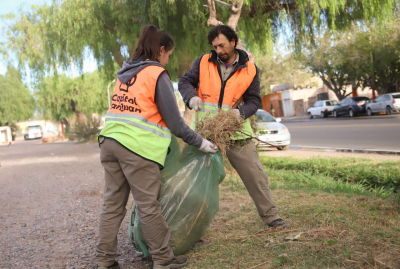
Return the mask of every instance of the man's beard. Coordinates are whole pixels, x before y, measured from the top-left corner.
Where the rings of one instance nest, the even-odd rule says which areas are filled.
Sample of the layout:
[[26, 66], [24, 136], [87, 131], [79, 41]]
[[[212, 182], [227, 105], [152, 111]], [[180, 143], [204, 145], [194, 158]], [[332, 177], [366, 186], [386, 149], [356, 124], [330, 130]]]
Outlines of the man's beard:
[[227, 62], [230, 58], [230, 54], [226, 53], [225, 54], [219, 55], [218, 55], [222, 62]]

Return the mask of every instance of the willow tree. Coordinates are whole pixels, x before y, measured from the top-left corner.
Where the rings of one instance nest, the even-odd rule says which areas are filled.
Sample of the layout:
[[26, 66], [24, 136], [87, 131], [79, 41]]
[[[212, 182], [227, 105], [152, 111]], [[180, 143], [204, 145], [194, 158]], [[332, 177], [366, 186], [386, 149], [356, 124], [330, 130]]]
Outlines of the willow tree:
[[209, 27], [224, 23], [229, 25], [239, 33], [240, 39], [238, 47], [261, 54], [271, 49], [274, 41], [278, 36], [285, 33], [300, 47], [303, 36], [311, 36], [322, 26], [327, 26], [333, 29], [342, 29], [347, 27], [354, 21], [373, 21], [382, 22], [391, 18], [393, 10], [396, 6], [396, 0], [378, 0], [370, 1], [350, 0], [324, 1], [318, 0], [234, 0], [228, 1], [214, 0], [64, 0], [55, 2], [50, 6], [35, 6], [27, 12], [20, 11], [17, 15], [7, 15], [2, 18], [7, 21], [7, 40], [2, 46], [3, 54], [16, 53], [20, 68], [28, 64], [32, 74], [38, 77], [57, 72], [60, 68], [68, 70], [72, 62], [81, 71], [87, 51], [93, 54], [98, 64], [107, 73], [107, 79], [114, 77], [115, 71], [114, 61], [121, 67], [123, 60], [131, 58], [140, 29], [146, 24], [151, 23], [167, 31], [174, 37], [176, 44], [175, 53], [169, 64], [168, 69], [173, 79], [185, 72], [195, 57], [210, 50], [206, 38]]
[[14, 68], [9, 67], [5, 75], [0, 75], [0, 126], [7, 123], [11, 125], [13, 121], [20, 120], [26, 120], [33, 117], [35, 109], [35, 101], [32, 94], [23, 82], [20, 73]]

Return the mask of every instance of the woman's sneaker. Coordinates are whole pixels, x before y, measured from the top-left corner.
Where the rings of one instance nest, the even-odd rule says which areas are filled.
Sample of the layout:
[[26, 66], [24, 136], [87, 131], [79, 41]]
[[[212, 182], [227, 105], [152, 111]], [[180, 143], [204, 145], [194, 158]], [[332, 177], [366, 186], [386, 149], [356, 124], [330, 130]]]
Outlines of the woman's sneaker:
[[166, 269], [181, 268], [185, 267], [188, 263], [188, 260], [186, 256], [182, 255], [174, 257], [171, 261], [163, 264], [155, 264], [153, 265], [153, 269]]

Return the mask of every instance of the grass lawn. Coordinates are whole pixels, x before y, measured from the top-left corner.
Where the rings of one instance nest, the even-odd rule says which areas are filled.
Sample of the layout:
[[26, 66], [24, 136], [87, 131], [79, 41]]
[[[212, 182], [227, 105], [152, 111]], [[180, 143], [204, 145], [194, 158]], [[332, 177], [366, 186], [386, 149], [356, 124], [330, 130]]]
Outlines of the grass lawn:
[[[189, 268], [360, 268], [400, 268], [400, 205], [398, 195], [389, 194], [382, 189], [372, 192], [362, 181], [352, 181], [365, 168], [381, 164], [382, 170], [376, 171], [377, 175], [388, 177], [392, 180], [400, 180], [400, 174], [392, 174], [400, 166], [400, 162], [377, 160], [325, 158], [299, 159], [262, 157], [261, 160], [270, 178], [270, 185], [274, 201], [279, 207], [281, 217], [292, 225], [289, 230], [266, 227], [260, 219], [252, 201], [240, 179], [233, 173], [228, 175], [220, 186], [220, 208], [213, 222], [203, 237], [203, 245], [195, 248], [187, 253], [190, 260]], [[339, 168], [350, 164], [352, 168], [338, 174], [331, 166]], [[305, 164], [320, 165], [314, 171], [308, 166], [303, 169], [298, 167]]]

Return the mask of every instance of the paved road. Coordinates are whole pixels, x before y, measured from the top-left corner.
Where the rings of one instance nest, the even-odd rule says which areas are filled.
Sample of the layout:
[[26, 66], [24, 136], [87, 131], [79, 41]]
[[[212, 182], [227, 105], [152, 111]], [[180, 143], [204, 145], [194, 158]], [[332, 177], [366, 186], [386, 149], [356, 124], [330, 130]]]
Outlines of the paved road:
[[62, 156], [75, 156], [84, 157], [88, 154], [93, 154], [92, 150], [97, 154], [99, 154], [99, 148], [96, 143], [88, 144], [78, 144], [74, 142], [50, 143], [41, 143], [41, 139], [36, 139], [24, 141], [24, 140], [19, 139], [9, 146], [5, 145], [0, 145], [0, 161], [9, 160], [32, 159], [44, 157], [56, 158]]
[[346, 117], [332, 118], [334, 117], [324, 118], [314, 117], [314, 119], [302, 118], [282, 120], [282, 123], [287, 126], [291, 134], [292, 140], [290, 144], [300, 146], [327, 147], [361, 149], [384, 150], [393, 150], [400, 151], [400, 114], [390, 115], [376, 115], [371, 117], [365, 116], [358, 116], [354, 118]]

